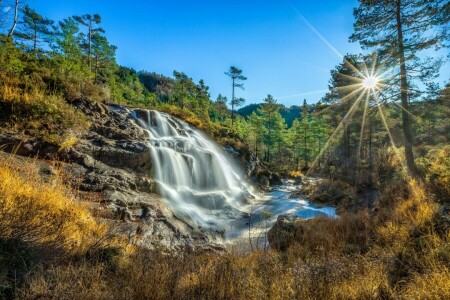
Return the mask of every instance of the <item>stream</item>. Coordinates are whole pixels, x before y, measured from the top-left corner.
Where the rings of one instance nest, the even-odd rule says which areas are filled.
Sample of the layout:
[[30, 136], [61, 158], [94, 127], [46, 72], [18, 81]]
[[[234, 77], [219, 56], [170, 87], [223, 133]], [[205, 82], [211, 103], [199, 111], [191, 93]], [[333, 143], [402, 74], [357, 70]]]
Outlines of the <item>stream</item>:
[[333, 207], [315, 205], [301, 198], [296, 198], [290, 199], [291, 194], [300, 186], [293, 180], [284, 180], [282, 185], [272, 187], [271, 191], [262, 193], [255, 198], [252, 203], [245, 208], [249, 213], [244, 215], [240, 218], [231, 222], [230, 230], [224, 234], [226, 242], [230, 245], [237, 246], [248, 245], [249, 225], [249, 214], [250, 216], [250, 235], [255, 244], [265, 244], [265, 234], [273, 225], [276, 221], [279, 215], [291, 215], [303, 219], [310, 219], [320, 217], [337, 218], [336, 209]]
[[241, 169], [224, 151], [202, 132], [183, 121], [168, 114], [153, 110], [135, 110], [130, 113], [138, 125], [147, 133], [149, 138], [148, 143], [152, 159], [152, 172], [158, 189], [165, 203], [177, 217], [194, 228], [223, 237], [226, 243], [234, 243], [245, 236], [259, 240], [276, 221], [279, 215], [295, 215], [300, 218], [306, 219], [321, 216], [336, 217], [335, 209], [331, 207], [318, 207], [301, 198], [293, 199], [288, 198], [299, 185], [292, 180], [285, 180], [282, 185], [273, 187], [269, 192], [259, 193], [246, 181]]

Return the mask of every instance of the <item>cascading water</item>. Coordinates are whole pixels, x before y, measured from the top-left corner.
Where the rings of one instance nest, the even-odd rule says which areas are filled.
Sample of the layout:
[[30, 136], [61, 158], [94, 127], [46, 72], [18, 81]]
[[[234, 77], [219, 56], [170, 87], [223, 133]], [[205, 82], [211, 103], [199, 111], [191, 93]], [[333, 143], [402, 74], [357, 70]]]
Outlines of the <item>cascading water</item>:
[[167, 114], [152, 110], [146, 111], [132, 112], [134, 118], [138, 121], [139, 125], [148, 132], [155, 179], [161, 194], [169, 205], [177, 217], [182, 219], [192, 226], [200, 226], [206, 229], [221, 230], [225, 220], [234, 217], [248, 202], [248, 198], [251, 187], [246, 184], [241, 176], [236, 171], [232, 164], [217, 147], [199, 132], [186, 123]]

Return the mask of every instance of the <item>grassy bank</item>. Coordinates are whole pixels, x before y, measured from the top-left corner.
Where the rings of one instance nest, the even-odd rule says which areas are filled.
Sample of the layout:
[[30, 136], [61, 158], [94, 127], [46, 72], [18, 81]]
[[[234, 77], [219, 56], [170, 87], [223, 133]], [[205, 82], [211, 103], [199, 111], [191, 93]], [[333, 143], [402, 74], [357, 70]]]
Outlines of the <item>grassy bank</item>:
[[127, 298], [146, 299], [335, 299], [412, 298], [445, 299], [450, 297], [449, 279], [450, 245], [449, 219], [434, 200], [428, 185], [396, 176], [384, 189], [375, 210], [342, 215], [339, 219], [322, 218], [296, 222], [290, 245], [285, 251], [258, 251], [246, 254], [231, 253], [227, 254], [205, 253], [199, 254], [171, 253], [145, 250], [107, 237], [108, 228], [100, 220], [96, 220], [74, 191], [64, 185], [58, 173], [44, 179], [36, 173], [34, 164], [9, 164], [6, 160], [0, 167], [0, 217], [1, 243], [0, 254], [2, 295], [21, 298], [120, 299]]

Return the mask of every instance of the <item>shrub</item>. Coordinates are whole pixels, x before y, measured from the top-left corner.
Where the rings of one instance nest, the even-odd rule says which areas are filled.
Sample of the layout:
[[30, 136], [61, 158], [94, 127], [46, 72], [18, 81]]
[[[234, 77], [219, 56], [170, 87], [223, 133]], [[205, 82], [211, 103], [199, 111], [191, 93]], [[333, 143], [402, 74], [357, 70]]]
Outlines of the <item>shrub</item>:
[[450, 151], [450, 145], [448, 145], [438, 148], [434, 148], [429, 151], [426, 156], [418, 160], [418, 165], [426, 175], [426, 179], [433, 191], [438, 197], [442, 202], [450, 204], [450, 159], [449, 155]]

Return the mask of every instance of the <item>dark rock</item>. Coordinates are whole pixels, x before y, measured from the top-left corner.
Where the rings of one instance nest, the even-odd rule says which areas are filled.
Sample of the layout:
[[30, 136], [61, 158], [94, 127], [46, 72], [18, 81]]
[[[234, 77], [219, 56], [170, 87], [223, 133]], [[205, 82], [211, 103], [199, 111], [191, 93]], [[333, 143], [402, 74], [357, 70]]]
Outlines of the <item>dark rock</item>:
[[278, 185], [282, 185], [283, 183], [280, 176], [278, 174], [271, 172], [267, 170], [263, 170], [265, 171], [260, 171], [257, 175], [258, 180], [257, 180], [260, 185], [264, 188], [268, 188], [270, 186]]
[[[85, 114], [92, 125], [89, 129], [77, 136], [77, 143], [72, 147], [60, 153], [58, 147], [16, 132], [0, 131], [0, 151], [18, 154], [22, 160], [31, 160], [26, 157], [35, 157], [61, 161], [62, 168], [68, 180], [80, 194], [98, 193], [100, 197], [99, 201], [93, 204], [105, 222], [114, 222], [114, 234], [129, 237], [135, 244], [150, 248], [163, 247], [173, 251], [183, 251], [188, 248], [191, 252], [224, 251], [223, 246], [215, 244], [205, 233], [201, 234], [202, 238], [192, 238], [198, 235], [198, 231], [174, 216], [172, 211], [163, 204], [159, 195], [155, 194], [157, 190], [154, 180], [150, 177], [152, 173], [152, 162], [148, 134], [136, 124], [136, 119], [130, 115], [130, 108], [116, 105], [107, 106], [103, 104], [78, 100], [71, 103]], [[49, 178], [57, 172], [46, 161], [37, 159], [40, 174]], [[135, 114], [148, 122], [150, 113], [144, 110], [134, 110]], [[213, 199], [217, 207], [221, 207], [223, 199]], [[179, 145], [179, 147], [187, 147], [190, 145]], [[211, 202], [209, 198], [205, 202]]]
[[279, 251], [284, 251], [294, 242], [295, 228], [295, 222], [297, 218], [296, 216], [279, 215], [276, 222], [273, 226], [268, 232], [268, 239], [270, 247]]

